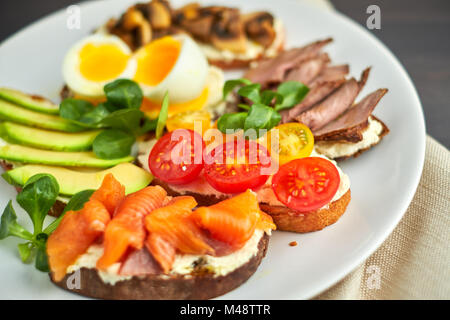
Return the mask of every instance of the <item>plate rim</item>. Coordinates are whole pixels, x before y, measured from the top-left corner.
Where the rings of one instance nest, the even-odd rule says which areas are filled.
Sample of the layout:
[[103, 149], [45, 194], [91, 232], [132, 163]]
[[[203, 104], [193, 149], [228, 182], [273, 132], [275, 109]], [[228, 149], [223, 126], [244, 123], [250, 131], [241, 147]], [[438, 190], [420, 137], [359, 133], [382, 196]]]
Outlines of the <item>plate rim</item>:
[[[396, 67], [401, 72], [401, 76], [407, 81], [407, 85], [412, 89], [412, 98], [419, 107], [420, 135], [420, 140], [417, 147], [418, 151], [418, 158], [414, 168], [410, 171], [414, 176], [411, 183], [407, 189], [408, 197], [404, 198], [395, 216], [389, 221], [389, 225], [382, 229], [377, 237], [370, 242], [364, 252], [351, 259], [351, 261], [343, 264], [339, 270], [335, 270], [331, 276], [323, 277], [317, 281], [317, 285], [313, 288], [306, 292], [299, 298], [294, 289], [285, 295], [285, 299], [307, 299], [315, 297], [330, 288], [349, 274], [365, 261], [383, 244], [399, 223], [405, 214], [415, 195], [421, 178], [425, 161], [426, 143], [426, 127], [423, 108], [421, 101], [416, 88], [409, 74], [401, 62], [385, 44], [372, 33], [355, 21], [337, 10], [327, 10], [314, 5], [306, 1], [296, 0], [279, 0], [280, 6], [284, 2], [301, 7], [304, 6], [321, 14], [333, 16], [341, 20], [339, 23], [346, 23], [351, 25], [354, 30], [369, 38], [382, 52]], [[49, 13], [43, 16], [6, 37], [0, 44], [0, 50], [22, 34], [27, 32], [38, 25], [53, 17], [64, 13], [67, 7]], [[92, 1], [79, 2], [71, 4], [83, 7], [97, 5], [108, 0], [90, 0]], [[176, 2], [188, 2], [188, 0], [179, 0]], [[220, 2], [222, 1], [210, 0], [208, 2]], [[251, 0], [256, 4], [258, 0]]]

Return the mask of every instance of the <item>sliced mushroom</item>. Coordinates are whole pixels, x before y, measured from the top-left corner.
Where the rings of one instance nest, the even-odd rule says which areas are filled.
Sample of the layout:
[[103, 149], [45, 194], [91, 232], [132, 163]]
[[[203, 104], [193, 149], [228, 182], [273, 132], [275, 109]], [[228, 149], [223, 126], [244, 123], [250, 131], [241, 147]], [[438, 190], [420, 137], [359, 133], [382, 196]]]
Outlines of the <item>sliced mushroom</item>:
[[106, 23], [104, 26], [108, 32], [112, 30], [117, 27], [118, 23], [118, 20], [114, 18], [110, 18]]
[[173, 17], [174, 23], [180, 24], [182, 21], [187, 20], [192, 20], [198, 18], [200, 6], [198, 3], [194, 2], [193, 3], [189, 3], [182, 7], [174, 11]]
[[171, 13], [169, 8], [162, 2], [153, 0], [153, 1], [149, 3], [149, 20], [151, 24], [151, 26], [155, 29], [165, 29], [171, 26]]
[[205, 42], [209, 42], [211, 38], [211, 32], [214, 22], [214, 17], [210, 15], [208, 16], [199, 17], [198, 19], [186, 20], [183, 21], [180, 26], [183, 28], [194, 37], [199, 40]]
[[157, 39], [165, 36], [177, 34], [185, 34], [187, 33], [185, 30], [178, 27], [172, 25], [172, 26], [166, 29], [154, 30], [153, 29], [152, 39]]
[[138, 10], [133, 7], [129, 7], [122, 17], [121, 25], [124, 30], [126, 30], [130, 31], [136, 28], [142, 24], [143, 22], [147, 22], [143, 14]]
[[124, 30], [121, 25], [122, 19], [117, 20], [115, 19], [111, 19], [107, 22], [106, 27], [109, 33], [117, 36], [123, 40], [130, 48], [134, 50], [134, 41], [132, 33], [129, 31]]
[[130, 7], [124, 14], [119, 21], [118, 26], [112, 32], [120, 37], [134, 50], [150, 42], [152, 38], [152, 31], [151, 27], [149, 23], [145, 18], [142, 12], [138, 10], [134, 7]]
[[223, 7], [214, 6], [206, 7], [202, 7], [197, 3], [189, 3], [175, 12], [174, 17], [174, 22], [198, 40], [205, 42], [211, 42], [211, 31], [215, 22], [220, 19], [219, 13], [227, 8]]
[[184, 6], [180, 9], [186, 19], [194, 19], [198, 17], [199, 9], [201, 8], [199, 3], [193, 2], [195, 3], [190, 3]]
[[171, 11], [172, 11], [168, 2], [163, 0], [153, 0], [147, 3], [136, 4], [135, 8], [141, 12], [146, 19], [146, 20], [150, 22], [152, 28], [157, 30], [168, 28], [171, 26]]
[[136, 31], [137, 36], [135, 39], [135, 48], [138, 48], [148, 43], [152, 40], [152, 30], [150, 25], [146, 20], [144, 23], [135, 29]]
[[215, 22], [212, 28], [211, 41], [213, 45], [219, 49], [224, 50], [228, 50], [233, 52], [240, 53], [245, 52], [247, 48], [247, 39], [245, 35], [243, 22], [239, 13], [239, 10], [232, 8], [227, 8], [220, 12], [218, 21]]
[[266, 12], [255, 12], [243, 16], [244, 26], [246, 34], [250, 39], [264, 46], [265, 47], [269, 47], [273, 42], [276, 36], [276, 32], [274, 28], [274, 18], [270, 13]]
[[204, 7], [201, 7], [199, 10], [201, 15], [210, 14], [217, 16], [218, 16], [224, 12], [227, 11], [232, 11], [237, 13], [238, 14], [239, 14], [239, 10], [238, 9], [222, 6], [208, 6]]

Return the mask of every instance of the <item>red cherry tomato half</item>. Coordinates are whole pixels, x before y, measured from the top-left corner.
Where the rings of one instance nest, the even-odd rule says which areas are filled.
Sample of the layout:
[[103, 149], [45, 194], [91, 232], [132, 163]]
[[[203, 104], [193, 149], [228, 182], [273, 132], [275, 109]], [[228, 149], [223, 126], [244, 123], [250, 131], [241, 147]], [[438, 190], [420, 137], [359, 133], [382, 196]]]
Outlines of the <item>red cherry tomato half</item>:
[[205, 143], [200, 135], [192, 130], [184, 129], [178, 129], [166, 134], [157, 141], [150, 154], [148, 161], [149, 167], [154, 176], [161, 180], [170, 184], [185, 184], [194, 180], [200, 173], [203, 167], [202, 155], [205, 147]]
[[217, 190], [224, 193], [238, 193], [246, 191], [248, 189], [254, 189], [264, 184], [267, 180], [270, 174], [268, 169], [271, 165], [271, 161], [270, 156], [266, 148], [254, 141], [242, 140], [230, 141], [216, 147], [204, 157], [204, 172], [206, 180]]
[[288, 207], [301, 212], [309, 212], [320, 208], [330, 202], [338, 190], [340, 182], [340, 175], [335, 165], [328, 160], [320, 157], [308, 157], [299, 159], [293, 160], [281, 166], [278, 172], [273, 176], [272, 183], [273, 190], [278, 200]]

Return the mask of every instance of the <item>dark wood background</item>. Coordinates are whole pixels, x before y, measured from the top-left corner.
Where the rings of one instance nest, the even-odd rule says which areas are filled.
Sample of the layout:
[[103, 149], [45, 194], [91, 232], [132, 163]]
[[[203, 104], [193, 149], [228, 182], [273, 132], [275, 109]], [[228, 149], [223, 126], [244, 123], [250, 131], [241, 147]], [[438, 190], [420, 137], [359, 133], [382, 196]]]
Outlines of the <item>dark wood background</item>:
[[[336, 9], [365, 26], [367, 17], [366, 8], [373, 3], [381, 7], [381, 29], [370, 31], [388, 46], [400, 60], [412, 78], [422, 100], [428, 133], [449, 148], [450, 144], [450, 15], [450, 0], [331, 0]], [[1, 41], [28, 24], [45, 15], [79, 1], [75, 0], [0, 0], [0, 41]]]

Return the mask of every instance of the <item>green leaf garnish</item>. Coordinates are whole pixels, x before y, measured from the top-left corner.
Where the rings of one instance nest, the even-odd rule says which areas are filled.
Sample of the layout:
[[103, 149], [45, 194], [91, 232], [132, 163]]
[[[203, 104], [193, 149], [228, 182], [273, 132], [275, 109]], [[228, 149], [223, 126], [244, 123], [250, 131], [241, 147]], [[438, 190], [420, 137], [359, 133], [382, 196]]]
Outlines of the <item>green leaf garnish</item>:
[[91, 111], [84, 114], [77, 120], [83, 124], [88, 125], [94, 127], [101, 127], [101, 121], [106, 117], [113, 112], [117, 110], [114, 106], [107, 102], [105, 102], [98, 105]]
[[29, 262], [32, 254], [33, 248], [33, 243], [31, 242], [28, 242], [24, 243], [18, 244], [18, 248], [19, 252], [22, 262], [27, 263]]
[[[140, 109], [142, 103], [143, 97], [142, 91], [137, 83], [128, 79], [119, 79], [104, 86], [104, 91], [107, 99], [108, 100], [94, 107], [89, 101], [78, 99], [65, 99], [60, 105], [60, 116], [68, 120], [87, 128], [108, 128], [120, 130], [132, 135], [135, 137], [142, 134], [155, 129], [155, 125], [150, 121]], [[118, 154], [129, 155], [123, 153], [123, 150], [131, 150], [123, 147], [117, 148], [117, 144], [123, 146], [123, 135], [116, 135], [119, 139], [114, 150], [106, 151], [106, 147], [99, 147], [99, 141], [105, 141], [106, 134], [98, 137], [94, 152], [98, 156], [106, 159], [110, 159]]]
[[245, 112], [241, 112], [239, 113], [233, 113], [225, 114], [218, 119], [217, 126], [218, 130], [219, 130], [223, 133], [227, 133], [227, 130], [232, 130], [234, 131], [244, 129], [244, 127], [245, 121], [249, 113]]
[[227, 129], [232, 130], [243, 129], [246, 131], [251, 129], [256, 130], [257, 137], [261, 134], [258, 130], [263, 129], [268, 131], [280, 123], [282, 117], [277, 111], [290, 108], [301, 102], [309, 91], [308, 87], [301, 83], [296, 81], [288, 81], [278, 86], [277, 91], [265, 90], [261, 92], [261, 88], [260, 84], [252, 83], [247, 79], [239, 79], [235, 80], [230, 80], [225, 83], [223, 91], [223, 100], [237, 87], [242, 86], [237, 90], [237, 94], [253, 102], [251, 106], [239, 103], [238, 107], [248, 110], [248, 112], [225, 114], [218, 119], [218, 128], [221, 132], [226, 133]]
[[270, 90], [265, 90], [261, 92], [261, 103], [267, 105], [271, 105], [275, 98], [275, 106], [283, 101], [283, 97], [280, 93]]
[[95, 106], [88, 101], [83, 100], [79, 99], [69, 98], [62, 101], [59, 108], [59, 115], [63, 118], [71, 121], [77, 124], [88, 128], [93, 127], [93, 128], [97, 127], [95, 123], [91, 122], [88, 117], [88, 121], [83, 117], [87, 114], [94, 112]]
[[157, 123], [157, 119], [150, 119], [146, 117], [145, 117], [142, 125], [139, 130], [138, 135], [141, 135], [146, 133], [147, 132], [156, 130]]
[[[9, 236], [13, 236], [27, 240], [27, 242], [18, 244], [18, 250], [22, 261], [26, 263], [32, 260], [33, 253], [36, 252], [35, 266], [39, 271], [49, 272], [48, 261], [46, 253], [46, 243], [49, 235], [56, 227], [61, 219], [56, 220], [51, 224], [42, 233], [43, 222], [49, 210], [54, 204], [59, 191], [59, 186], [54, 177], [47, 174], [37, 174], [28, 179], [22, 190], [17, 197], [17, 201], [28, 214], [33, 223], [34, 229], [32, 234], [17, 222], [17, 217], [12, 205], [12, 201], [9, 201], [0, 219], [0, 240]], [[75, 203], [79, 203], [79, 196], [75, 199]]]
[[109, 129], [104, 131], [97, 135], [93, 142], [93, 151], [98, 158], [105, 159], [114, 159], [124, 157], [130, 154], [132, 145], [133, 145], [136, 139], [133, 135], [121, 130], [115, 129]]
[[245, 104], [238, 104], [238, 107], [248, 111], [249, 109], [250, 111], [250, 106], [249, 106]]
[[245, 118], [244, 130], [252, 129], [256, 130], [257, 136], [259, 136], [259, 130], [264, 129], [268, 131], [269, 130], [274, 127], [280, 122], [281, 118], [280, 114], [271, 107], [262, 104], [254, 103], [251, 108], [246, 119]]
[[142, 103], [143, 97], [142, 91], [139, 85], [135, 82], [131, 80], [127, 79], [118, 79], [104, 86], [104, 91], [107, 98], [107, 101], [120, 108], [134, 108], [139, 109]]
[[255, 103], [259, 103], [261, 100], [260, 93], [261, 85], [256, 83], [252, 84], [251, 84], [241, 87], [237, 92], [239, 95], [248, 99]]
[[304, 99], [304, 98], [309, 91], [308, 87], [301, 83], [296, 81], [288, 81], [279, 85], [277, 89], [277, 93], [279, 93], [283, 98], [281, 104], [276, 104], [275, 109], [278, 111], [285, 109], [290, 108], [294, 106]]
[[72, 197], [65, 207], [63, 211], [60, 216], [46, 227], [43, 232], [49, 235], [50, 234], [56, 229], [66, 212], [70, 211], [74, 211], [81, 210], [86, 202], [90, 199], [95, 190], [89, 189], [88, 190], [84, 190], [79, 192], [72, 196]]
[[242, 85], [248, 85], [252, 83], [250, 80], [243, 78], [242, 79], [238, 79], [230, 80], [226, 81], [223, 88], [223, 100], [226, 100], [226, 98], [230, 92], [232, 92], [237, 86]]
[[46, 252], [45, 246], [43, 247], [38, 247], [36, 256], [35, 265], [36, 269], [37, 269], [43, 272], [49, 272], [50, 270], [48, 262], [48, 258]]
[[69, 211], [74, 211], [81, 210], [86, 202], [87, 202], [95, 191], [95, 190], [91, 189], [87, 189], [79, 192], [72, 196], [72, 197], [65, 207], [63, 211], [63, 214]]
[[139, 131], [140, 125], [141, 120], [144, 116], [143, 112], [138, 109], [121, 109], [106, 116], [101, 122], [104, 127], [107, 127], [121, 130], [133, 133], [134, 134]]
[[4, 210], [0, 221], [0, 240], [4, 239], [10, 236], [15, 236], [27, 240], [33, 240], [33, 235], [28, 231], [20, 225], [18, 224], [17, 220], [17, 216], [13, 207], [12, 206], [12, 201], [10, 200]]
[[168, 116], [169, 99], [168, 92], [166, 92], [163, 99], [160, 112], [158, 116], [155, 133], [156, 139], [159, 139], [162, 135]]
[[25, 243], [18, 244], [18, 250], [22, 261], [26, 263], [31, 261], [36, 253], [35, 264], [36, 269], [45, 272], [49, 272], [48, 259], [46, 252], [46, 245], [49, 235], [56, 229], [66, 212], [73, 210], [80, 210], [93, 194], [94, 190], [85, 190], [78, 193], [73, 196], [66, 206], [62, 214], [42, 231], [42, 223], [48, 211], [54, 204], [59, 190], [59, 186], [53, 176], [46, 174], [38, 174], [31, 177], [24, 186], [22, 191], [18, 194], [17, 199], [18, 203], [26, 210], [34, 225], [34, 232], [32, 233], [27, 230], [17, 222], [17, 217], [12, 205], [12, 201], [9, 201], [3, 212], [0, 221], [0, 240], [12, 236], [27, 240]]
[[26, 182], [21, 191], [17, 196], [17, 201], [22, 208], [28, 213], [33, 223], [35, 235], [41, 232], [44, 220], [48, 212], [55, 202], [59, 192], [59, 186], [55, 178], [48, 174], [38, 174], [33, 176]]

